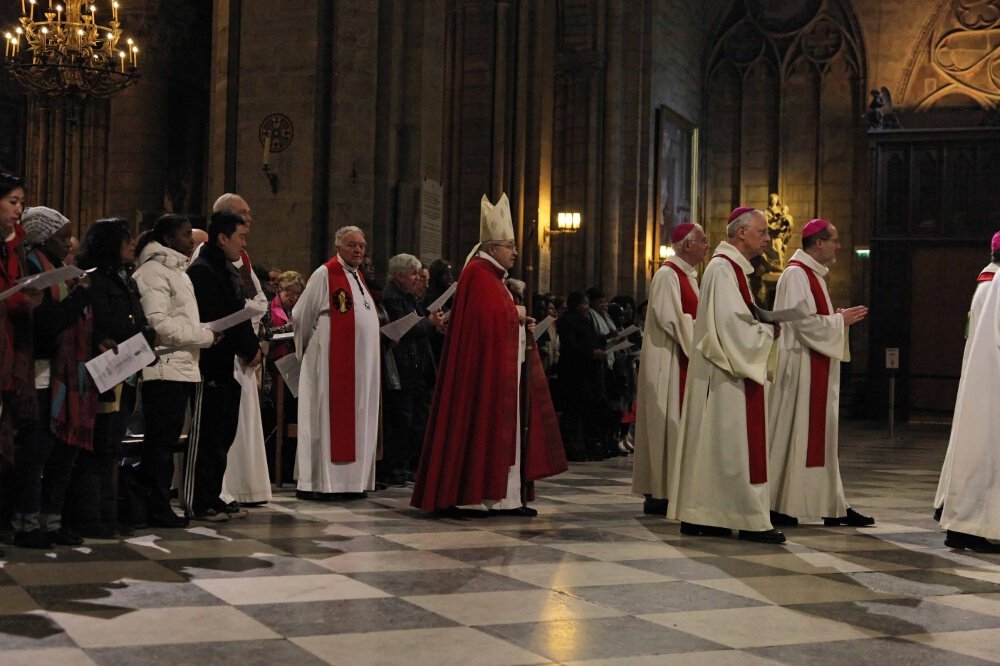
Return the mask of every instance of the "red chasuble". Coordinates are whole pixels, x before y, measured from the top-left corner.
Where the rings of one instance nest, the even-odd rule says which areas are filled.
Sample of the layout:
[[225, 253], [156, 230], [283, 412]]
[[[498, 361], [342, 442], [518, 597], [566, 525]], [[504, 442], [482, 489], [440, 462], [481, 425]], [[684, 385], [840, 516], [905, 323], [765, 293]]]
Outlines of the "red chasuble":
[[[830, 357], [810, 348], [810, 386], [808, 435], [806, 467], [825, 467], [826, 429], [826, 415], [829, 390]], [[796, 266], [802, 269], [807, 276], [818, 315], [830, 315], [830, 308], [818, 278], [810, 267], [796, 260], [788, 261], [788, 266]]]
[[355, 388], [355, 324], [353, 292], [346, 272], [335, 254], [325, 265], [328, 272], [330, 335], [330, 347], [328, 355], [329, 369], [329, 397], [331, 446], [331, 463], [352, 463], [356, 461]]
[[[426, 511], [505, 498], [508, 472], [515, 461], [517, 448], [519, 315], [502, 279], [502, 270], [488, 260], [478, 257], [472, 259], [461, 273], [451, 313], [411, 504]], [[568, 468], [549, 391], [537, 352], [529, 354], [531, 404], [528, 441], [523, 458], [523, 478], [530, 481], [555, 475]]]
[[[698, 298], [691, 285], [686, 272], [677, 265], [667, 261], [663, 265], [671, 268], [676, 272], [680, 287], [682, 312], [696, 319], [698, 304]], [[683, 409], [683, 403], [689, 359], [678, 345], [678, 357], [680, 373], [679, 380], [679, 406]]]
[[[750, 484], [767, 483], [766, 416], [765, 407], [764, 386], [746, 377], [744, 381]], [[757, 319], [756, 308], [753, 302], [746, 276], [740, 266], [728, 256], [718, 254], [714, 257], [723, 258], [731, 264], [735, 272], [741, 295], [752, 316]]]

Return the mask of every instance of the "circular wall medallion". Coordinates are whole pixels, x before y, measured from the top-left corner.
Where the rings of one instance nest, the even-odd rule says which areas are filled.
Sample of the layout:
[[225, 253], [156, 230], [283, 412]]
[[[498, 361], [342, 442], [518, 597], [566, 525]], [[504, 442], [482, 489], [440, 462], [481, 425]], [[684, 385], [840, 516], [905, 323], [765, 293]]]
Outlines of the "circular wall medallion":
[[294, 133], [293, 125], [290, 119], [283, 114], [271, 114], [264, 118], [259, 128], [259, 142], [263, 146], [267, 137], [270, 137], [270, 152], [275, 153], [281, 152], [286, 149], [293, 139]]

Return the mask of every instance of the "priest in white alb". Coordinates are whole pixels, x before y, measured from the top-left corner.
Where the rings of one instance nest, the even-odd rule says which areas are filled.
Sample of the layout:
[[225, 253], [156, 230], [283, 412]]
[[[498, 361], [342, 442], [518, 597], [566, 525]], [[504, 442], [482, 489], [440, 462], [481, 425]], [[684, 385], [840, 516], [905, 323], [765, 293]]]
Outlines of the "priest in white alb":
[[647, 314], [639, 365], [632, 492], [644, 494], [644, 514], [666, 514], [668, 491], [668, 470], [674, 465], [672, 454], [676, 451], [688, 364], [693, 347], [694, 324], [698, 305], [697, 266], [703, 259], [708, 247], [707, 237], [699, 224], [683, 223], [676, 226], [670, 235], [674, 254], [655, 272], [650, 288]]
[[730, 214], [727, 229], [728, 240], [720, 243], [704, 273], [693, 337], [694, 350], [689, 363], [679, 446], [673, 471], [668, 469], [670, 493], [667, 518], [681, 520], [681, 534], [696, 536], [723, 536], [738, 528], [741, 539], [770, 543], [784, 543], [785, 537], [770, 524], [767, 466], [765, 384], [773, 367], [772, 345], [780, 330], [777, 325], [762, 322], [750, 291], [748, 276], [754, 271], [750, 259], [759, 255], [770, 240], [763, 211], [740, 206]]
[[[987, 292], [1000, 265], [1000, 232], [996, 232], [991, 241], [991, 261], [980, 273], [977, 278], [977, 283], [971, 303], [966, 326], [966, 342], [964, 350], [960, 377], [964, 378], [966, 371], [971, 344], [972, 334], [981, 315]], [[935, 514], [935, 520], [940, 520], [944, 496], [950, 477], [952, 443], [954, 439], [954, 429], [953, 429], [944, 461], [934, 502]]]
[[773, 526], [796, 525], [799, 520], [824, 520], [825, 525], [870, 526], [876, 521], [848, 507], [839, 470], [838, 446], [840, 363], [850, 360], [848, 331], [850, 326], [864, 319], [868, 308], [859, 306], [834, 311], [825, 278], [840, 246], [837, 228], [826, 220], [815, 219], [803, 226], [802, 249], [796, 250], [778, 281], [774, 306], [777, 311], [803, 306], [810, 314], [807, 318], [787, 323], [777, 344], [778, 358], [775, 379], [768, 389], [769, 441], [769, 480]]
[[945, 545], [957, 549], [967, 549], [979, 552], [1000, 552], [1000, 545], [990, 541], [1000, 539], [1000, 455], [995, 445], [1000, 419], [1000, 412], [994, 406], [1000, 397], [1000, 281], [993, 279], [1000, 261], [1000, 231], [993, 236], [991, 244], [993, 262], [981, 273], [969, 316], [968, 333], [950, 439], [935, 501], [941, 525], [947, 530]]
[[380, 391], [380, 357], [379, 323], [373, 297], [359, 270], [367, 245], [362, 229], [352, 226], [339, 228], [335, 235], [336, 254], [313, 273], [292, 313], [297, 357], [300, 361], [297, 456], [297, 497], [322, 500], [359, 498], [374, 487], [375, 461], [377, 445]]

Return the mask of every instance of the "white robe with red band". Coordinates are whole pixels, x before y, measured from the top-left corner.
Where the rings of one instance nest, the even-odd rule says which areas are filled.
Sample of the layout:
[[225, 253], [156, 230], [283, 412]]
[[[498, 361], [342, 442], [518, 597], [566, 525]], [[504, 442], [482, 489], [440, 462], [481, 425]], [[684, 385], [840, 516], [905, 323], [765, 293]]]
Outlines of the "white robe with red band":
[[[790, 264], [778, 280], [774, 310], [793, 308], [804, 302], [812, 315], [806, 319], [783, 324], [778, 346], [777, 370], [774, 382], [768, 388], [768, 408], [769, 480], [772, 510], [802, 519], [845, 516], [847, 508], [839, 467], [838, 445], [840, 362], [850, 360], [848, 330], [841, 315], [834, 312], [824, 278], [829, 270], [802, 250], [797, 250], [791, 259], [812, 270], [822, 291], [828, 315], [818, 314], [806, 269]], [[821, 433], [818, 429], [814, 446], [821, 447], [821, 464], [807, 464], [807, 454], [810, 443], [810, 402], [814, 389], [825, 404]], [[829, 371], [826, 386], [813, 386], [811, 350], [829, 358]]]
[[676, 466], [667, 472], [670, 478], [669, 518], [691, 523], [755, 531], [772, 529], [769, 517], [770, 500], [767, 480], [751, 483], [751, 464], [766, 469], [766, 449], [750, 460], [746, 379], [761, 386], [767, 381], [772, 362], [773, 328], [757, 321], [747, 308], [731, 260], [748, 275], [753, 271], [751, 264], [736, 248], [724, 241], [715, 252], [729, 258], [714, 256], [704, 272], [693, 340], [695, 348], [690, 358]]
[[[297, 355], [300, 361], [297, 456], [297, 489], [301, 491], [327, 493], [360, 492], [374, 489], [375, 460], [377, 445], [380, 390], [380, 364], [379, 325], [373, 297], [365, 286], [364, 293], [349, 272], [347, 281], [351, 288], [355, 349], [353, 357], [334, 359], [334, 365], [343, 368], [345, 376], [334, 381], [353, 381], [355, 401], [355, 461], [348, 463], [331, 463], [330, 364], [330, 325], [351, 325], [347, 316], [336, 311], [330, 313], [329, 276], [325, 264], [312, 274], [292, 313]], [[366, 298], [371, 308], [364, 308]]]
[[[971, 302], [966, 329], [966, 343], [964, 349], [959, 390], [961, 393], [961, 382], [964, 382], [969, 358], [973, 333], [982, 313], [988, 290], [1000, 265], [992, 263], [983, 268], [977, 280], [977, 285]], [[949, 441], [934, 502], [934, 508], [941, 508], [950, 479], [952, 451], [954, 443], [955, 430], [953, 426]]]
[[[664, 499], [668, 497], [668, 470], [673, 467], [679, 433], [682, 401], [681, 370], [682, 357], [689, 358], [693, 349], [694, 317], [683, 312], [680, 279], [676, 270], [665, 264], [654, 275], [650, 288], [648, 309], [639, 366], [632, 493], [650, 494], [653, 498]], [[694, 295], [698, 294], [697, 270], [676, 256], [670, 262], [682, 269]]]
[[1000, 431], [1000, 410], [996, 406], [1000, 398], [1000, 279], [990, 281], [974, 330], [970, 333], [968, 361], [959, 387], [952, 427], [949, 476], [944, 485], [941, 525], [944, 529], [1000, 540], [1000, 449], [997, 445], [997, 435]]

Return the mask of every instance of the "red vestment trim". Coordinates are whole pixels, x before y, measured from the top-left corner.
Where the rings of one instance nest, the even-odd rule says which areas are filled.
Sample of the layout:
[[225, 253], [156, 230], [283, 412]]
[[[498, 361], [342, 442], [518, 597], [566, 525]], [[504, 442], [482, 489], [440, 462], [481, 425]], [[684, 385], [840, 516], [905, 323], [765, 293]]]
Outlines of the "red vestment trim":
[[[766, 420], [764, 386], [746, 377], [744, 382], [750, 481], [751, 484], [767, 483], [767, 465]], [[722, 258], [731, 264], [736, 274], [740, 293], [752, 316], [757, 319], [756, 310], [745, 274], [739, 265], [726, 255], [718, 254], [713, 256]]]
[[978, 275], [977, 282], [991, 282], [994, 278], [995, 272], [986, 271]]
[[330, 333], [328, 358], [329, 368], [329, 408], [331, 463], [352, 463], [356, 461], [355, 388], [355, 319], [351, 285], [343, 267], [335, 256], [325, 263], [328, 273]]
[[[698, 305], [698, 298], [691, 285], [687, 274], [681, 267], [668, 261], [663, 264], [676, 272], [680, 286], [682, 311], [695, 319]], [[689, 359], [678, 344], [678, 355], [680, 372], [679, 383], [679, 404], [682, 409], [684, 397]]]
[[[829, 389], [830, 357], [810, 348], [810, 382], [809, 415], [806, 467], [825, 467], [826, 431], [826, 417]], [[797, 266], [804, 271], [808, 280], [818, 315], [830, 315], [830, 308], [818, 278], [810, 267], [796, 260], [788, 261], [788, 266]]]

